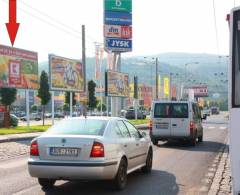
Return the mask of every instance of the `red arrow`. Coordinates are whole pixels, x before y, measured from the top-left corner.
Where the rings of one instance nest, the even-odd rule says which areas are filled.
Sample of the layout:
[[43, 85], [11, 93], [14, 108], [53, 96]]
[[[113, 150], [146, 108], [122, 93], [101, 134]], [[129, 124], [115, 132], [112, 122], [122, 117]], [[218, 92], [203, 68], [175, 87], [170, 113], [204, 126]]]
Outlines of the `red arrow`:
[[11, 42], [12, 46], [14, 45], [15, 40], [18, 30], [20, 24], [18, 23], [17, 22], [17, 3], [16, 1], [18, 0], [9, 0], [9, 23], [6, 23], [6, 25], [8, 32]]

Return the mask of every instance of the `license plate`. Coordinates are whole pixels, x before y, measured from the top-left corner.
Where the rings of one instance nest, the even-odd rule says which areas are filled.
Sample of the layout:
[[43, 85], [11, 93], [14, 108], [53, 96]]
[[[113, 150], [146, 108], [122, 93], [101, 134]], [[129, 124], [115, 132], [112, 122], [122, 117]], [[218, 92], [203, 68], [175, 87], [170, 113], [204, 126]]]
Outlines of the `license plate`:
[[55, 147], [51, 147], [50, 150], [50, 155], [55, 156], [78, 156], [80, 149], [78, 148], [67, 148]]

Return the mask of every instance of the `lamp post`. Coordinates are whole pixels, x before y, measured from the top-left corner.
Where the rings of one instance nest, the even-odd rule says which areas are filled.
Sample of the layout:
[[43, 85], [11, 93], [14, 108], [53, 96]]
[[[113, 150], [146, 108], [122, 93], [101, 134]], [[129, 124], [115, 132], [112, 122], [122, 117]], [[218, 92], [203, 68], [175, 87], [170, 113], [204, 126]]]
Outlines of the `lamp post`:
[[[159, 98], [158, 91], [159, 93], [159, 88], [158, 83], [159, 83], [158, 79], [158, 75], [159, 69], [158, 64], [159, 58], [157, 57], [153, 57], [152, 60], [155, 60], [155, 64], [156, 68], [155, 77], [156, 82], [155, 85], [156, 86], [155, 91], [155, 95], [157, 101]], [[149, 57], [144, 57], [144, 59], [147, 59]]]

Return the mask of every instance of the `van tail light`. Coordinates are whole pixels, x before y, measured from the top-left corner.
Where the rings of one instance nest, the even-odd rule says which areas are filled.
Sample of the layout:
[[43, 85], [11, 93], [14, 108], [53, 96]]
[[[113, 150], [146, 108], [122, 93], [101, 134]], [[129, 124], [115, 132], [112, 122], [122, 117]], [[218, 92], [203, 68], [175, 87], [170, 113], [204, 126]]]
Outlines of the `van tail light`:
[[104, 157], [104, 147], [102, 143], [94, 141], [91, 152], [90, 156], [91, 158], [95, 158]]
[[149, 130], [150, 136], [152, 133], [152, 124], [153, 126], [152, 121], [151, 119], [149, 122]]
[[190, 128], [190, 133], [192, 136], [194, 128], [194, 124], [193, 121], [190, 121], [189, 130]]
[[39, 156], [38, 144], [36, 140], [32, 142], [30, 148], [30, 155], [33, 156]]

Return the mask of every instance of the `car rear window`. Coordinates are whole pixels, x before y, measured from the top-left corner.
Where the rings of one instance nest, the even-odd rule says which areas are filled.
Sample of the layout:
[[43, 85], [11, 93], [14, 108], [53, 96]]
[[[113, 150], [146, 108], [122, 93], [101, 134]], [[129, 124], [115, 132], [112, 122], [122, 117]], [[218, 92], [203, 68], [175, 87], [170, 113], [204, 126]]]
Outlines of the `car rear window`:
[[188, 118], [188, 104], [186, 103], [156, 103], [155, 105], [154, 114], [154, 118]]
[[65, 119], [67, 120], [63, 120], [50, 128], [46, 133], [58, 135], [62, 134], [69, 135], [95, 135], [102, 136], [103, 134], [108, 121], [107, 120], [87, 119]]

